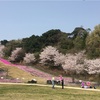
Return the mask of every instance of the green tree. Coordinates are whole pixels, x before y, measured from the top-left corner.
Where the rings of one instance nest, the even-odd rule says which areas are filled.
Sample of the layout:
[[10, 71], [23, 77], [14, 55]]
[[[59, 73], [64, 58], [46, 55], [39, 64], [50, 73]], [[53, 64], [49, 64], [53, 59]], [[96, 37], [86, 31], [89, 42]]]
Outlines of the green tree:
[[84, 49], [84, 44], [85, 46], [84, 41], [84, 40], [78, 36], [77, 36], [74, 41], [73, 43], [76, 50], [80, 50]]
[[75, 29], [71, 34], [74, 36], [72, 37], [73, 39], [74, 48], [77, 50], [81, 50], [85, 49], [86, 45], [86, 39], [89, 33], [90, 32], [81, 27], [77, 27], [79, 28], [75, 28]]
[[48, 46], [51, 45], [52, 46], [57, 45], [61, 38], [63, 33], [58, 29], [54, 29], [56, 30], [53, 29], [51, 30], [50, 30], [46, 32], [43, 34], [42, 33], [41, 39], [44, 45], [44, 46]]
[[5, 45], [9, 42], [6, 40], [2, 40], [1, 43], [1, 45]]
[[60, 42], [59, 46], [59, 50], [64, 54], [66, 54], [67, 51], [73, 48], [74, 44], [73, 45], [73, 40], [69, 38], [64, 38], [66, 39], [62, 39]]
[[22, 39], [22, 45], [25, 51], [28, 52], [32, 53], [35, 52], [39, 52], [41, 49], [42, 45], [40, 41], [40, 37], [38, 36], [32, 35], [31, 37]]
[[95, 25], [94, 29], [88, 37], [87, 36], [86, 43], [86, 48], [88, 57], [93, 58], [100, 57], [100, 24], [96, 26]]

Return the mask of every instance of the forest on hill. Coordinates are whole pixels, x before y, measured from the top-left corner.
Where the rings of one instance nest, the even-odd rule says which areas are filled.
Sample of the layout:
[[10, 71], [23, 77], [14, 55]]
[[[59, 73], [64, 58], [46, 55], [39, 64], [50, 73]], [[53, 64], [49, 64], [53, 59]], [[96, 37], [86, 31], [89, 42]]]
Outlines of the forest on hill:
[[100, 25], [96, 25], [98, 26], [95, 26], [93, 31], [91, 33], [91, 29], [90, 28], [86, 29], [85, 29], [81, 27], [77, 27], [72, 31], [74, 32], [70, 33], [63, 32], [58, 29], [53, 29], [46, 32], [41, 35], [43, 36], [38, 36], [32, 35], [31, 37], [27, 38], [23, 38], [19, 40], [20, 39], [16, 40], [12, 40], [8, 41], [9, 40], [3, 40], [1, 41], [1, 45], [4, 45], [6, 47], [4, 51], [5, 51], [5, 56], [8, 57], [10, 56], [12, 51], [19, 47], [23, 48], [24, 52], [27, 53], [34, 53], [38, 54], [44, 47], [48, 46], [52, 46], [57, 48], [60, 52], [64, 54], [69, 53], [74, 53], [79, 52], [83, 50], [86, 50], [86, 53], [87, 57], [92, 58], [90, 59], [100, 57]]
[[63, 32], [59, 29], [52, 29], [44, 33], [40, 36], [38, 36], [32, 35], [31, 37], [19, 39], [17, 40], [13, 40], [7, 41], [9, 40], [3, 40], [1, 41], [0, 50], [0, 57], [3, 58], [7, 59], [12, 62], [31, 64], [36, 64], [40, 63], [44, 65], [49, 66], [52, 68], [63, 68], [67, 73], [72, 75], [72, 77], [77, 74], [78, 75], [85, 75], [83, 76], [89, 75], [89, 77], [92, 73], [92, 75], [96, 75], [97, 78], [97, 80], [100, 74], [100, 63], [99, 65], [100, 57], [100, 24], [95, 26], [93, 31], [92, 32], [90, 28], [86, 29], [82, 28], [84, 27], [77, 27], [70, 33]]

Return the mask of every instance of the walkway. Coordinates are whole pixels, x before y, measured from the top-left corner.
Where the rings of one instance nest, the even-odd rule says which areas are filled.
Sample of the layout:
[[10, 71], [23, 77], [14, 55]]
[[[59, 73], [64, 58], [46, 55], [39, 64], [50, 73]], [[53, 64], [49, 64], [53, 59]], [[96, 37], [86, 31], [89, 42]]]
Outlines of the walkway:
[[[14, 85], [27, 85], [25, 86], [29, 85], [42, 86], [52, 87], [52, 85], [39, 84], [33, 84], [21, 83], [0, 83], [0, 85], [6, 84], [11, 85], [9, 84]], [[87, 89], [83, 88], [75, 87], [64, 86], [64, 89], [75, 89], [82, 90], [91, 91], [95, 91], [100, 92], [100, 89]], [[55, 85], [55, 88], [61, 88], [61, 86]]]

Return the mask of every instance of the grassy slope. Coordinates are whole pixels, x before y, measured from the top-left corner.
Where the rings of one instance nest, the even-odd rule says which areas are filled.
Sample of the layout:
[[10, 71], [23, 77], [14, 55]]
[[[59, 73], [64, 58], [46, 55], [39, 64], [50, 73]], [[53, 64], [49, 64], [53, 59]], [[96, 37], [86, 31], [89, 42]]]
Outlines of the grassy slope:
[[[33, 68], [26, 66], [21, 65], [23, 66], [20, 65], [16, 66], [17, 65], [13, 66], [13, 64], [12, 64], [8, 61], [4, 59], [1, 58], [0, 61], [0, 68], [8, 69], [8, 76], [11, 76], [13, 78], [18, 78], [22, 80], [22, 78], [25, 78], [26, 80], [30, 80], [34, 78], [37, 79], [38, 83], [46, 83], [47, 79], [51, 78], [53, 76], [49, 74], [52, 74], [52, 72], [54, 76], [55, 75], [59, 76], [57, 75], [62, 74], [63, 76], [62, 72], [64, 71], [60, 70], [53, 70], [49, 69], [46, 65], [46, 68], [44, 65], [44, 67], [40, 65], [36, 65], [36, 67], [34, 64]], [[23, 69], [26, 70], [26, 71], [23, 71]], [[26, 72], [27, 70], [29, 72]]]
[[[19, 78], [21, 81], [26, 82], [35, 78], [36, 79], [38, 83], [46, 83], [46, 80], [43, 78], [38, 77], [34, 76], [29, 73], [18, 68], [14, 66], [7, 65], [1, 62], [0, 63], [0, 68], [2, 68], [8, 70], [8, 76], [12, 77], [13, 78]], [[23, 79], [24, 77], [24, 81]]]
[[32, 67], [36, 67], [34, 68], [38, 69], [44, 72], [48, 73], [52, 75], [58, 76], [61, 75], [65, 76], [66, 75], [64, 70], [63, 69], [59, 69], [55, 68], [56, 69], [50, 68], [50, 67], [39, 64], [36, 65]]
[[19, 79], [24, 78], [26, 77], [27, 78], [32, 78], [33, 76], [31, 74], [19, 69], [16, 67], [8, 65], [6, 65], [0, 62], [0, 68], [7, 70], [8, 70], [8, 76], [11, 76], [13, 78], [21, 78]]

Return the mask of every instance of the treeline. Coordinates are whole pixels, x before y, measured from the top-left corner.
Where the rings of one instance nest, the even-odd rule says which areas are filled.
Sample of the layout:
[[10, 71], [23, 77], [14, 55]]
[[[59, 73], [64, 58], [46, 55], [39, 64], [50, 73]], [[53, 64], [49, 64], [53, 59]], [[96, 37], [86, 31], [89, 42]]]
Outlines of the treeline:
[[76, 53], [81, 51], [84, 50], [86, 51], [86, 54], [88, 58], [95, 58], [100, 57], [100, 25], [96, 25], [98, 26], [95, 26], [93, 31], [91, 32], [92, 31], [88, 28], [89, 29], [85, 29], [81, 27], [76, 27], [72, 33], [70, 33], [62, 32], [61, 30], [57, 29], [53, 29], [48, 31], [44, 33], [40, 36], [38, 36], [32, 35], [32, 36], [28, 38], [24, 38], [19, 40], [10, 40], [12, 41], [2, 40], [1, 43], [3, 45], [5, 45], [6, 49], [5, 47], [4, 53], [5, 51], [5, 56], [8, 57], [10, 56], [12, 51], [19, 47], [23, 48], [24, 52], [27, 53], [33, 53], [38, 55], [42, 50], [44, 47], [48, 46], [52, 46], [57, 48], [60, 52], [64, 54], [69, 53]]

